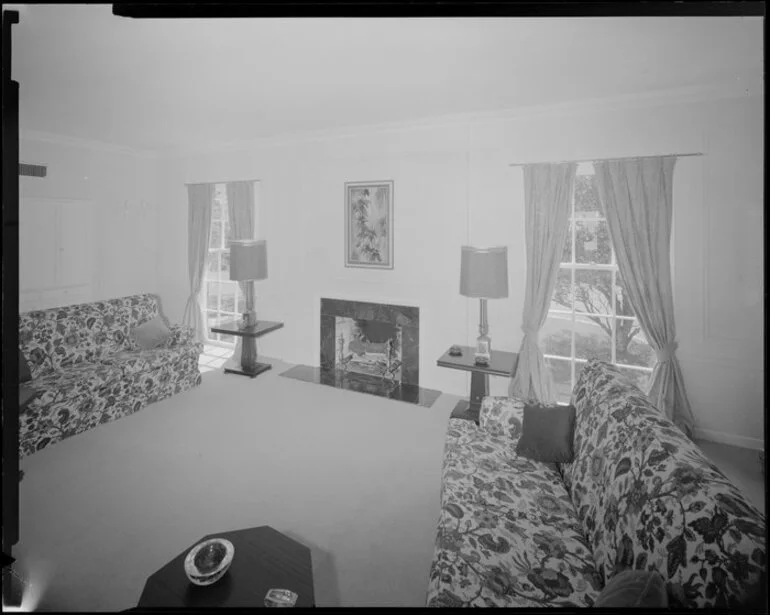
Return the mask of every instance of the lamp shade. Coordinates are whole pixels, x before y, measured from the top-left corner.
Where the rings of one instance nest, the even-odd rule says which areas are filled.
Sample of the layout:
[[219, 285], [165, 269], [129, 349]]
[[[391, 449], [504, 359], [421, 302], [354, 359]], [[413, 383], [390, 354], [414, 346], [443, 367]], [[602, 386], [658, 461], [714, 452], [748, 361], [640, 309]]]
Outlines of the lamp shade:
[[508, 296], [507, 246], [485, 248], [478, 248], [462, 245], [460, 287], [460, 294], [468, 297], [481, 298], [502, 298]]
[[230, 243], [230, 280], [237, 281], [262, 280], [267, 278], [267, 252], [265, 240], [232, 240]]

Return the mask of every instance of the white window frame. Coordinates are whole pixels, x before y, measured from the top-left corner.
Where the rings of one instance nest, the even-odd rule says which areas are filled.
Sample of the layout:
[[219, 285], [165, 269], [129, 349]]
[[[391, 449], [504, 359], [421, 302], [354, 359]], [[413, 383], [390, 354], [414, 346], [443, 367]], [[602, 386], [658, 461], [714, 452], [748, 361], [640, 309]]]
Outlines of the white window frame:
[[[587, 359], [576, 358], [576, 337], [575, 332], [576, 320], [578, 316], [584, 316], [586, 312], [576, 311], [575, 306], [575, 279], [576, 271], [582, 270], [611, 272], [611, 314], [594, 313], [590, 315], [611, 319], [611, 338], [610, 342], [611, 358], [610, 362], [620, 368], [644, 372], [651, 374], [654, 368], [627, 364], [617, 362], [616, 350], [616, 342], [617, 320], [623, 320], [638, 321], [637, 317], [617, 316], [617, 277], [619, 273], [615, 253], [614, 246], [610, 244], [611, 259], [609, 264], [584, 263], [576, 263], [576, 223], [585, 220], [607, 220], [603, 215], [599, 218], [576, 214], [575, 209], [575, 194], [573, 190], [570, 206], [569, 227], [571, 242], [571, 263], [560, 262], [559, 269], [565, 269], [570, 271], [570, 284], [571, 294], [573, 298], [571, 310], [563, 309], [548, 309], [548, 317], [552, 314], [558, 314], [562, 316], [570, 315], [571, 329], [571, 357], [543, 353], [544, 359], [570, 362], [570, 390], [573, 390], [576, 383], [576, 364], [586, 364]], [[593, 163], [583, 163], [578, 168], [578, 175], [594, 175]]]
[[[237, 311], [239, 303], [243, 300], [242, 292], [238, 283], [225, 278], [221, 269], [221, 254], [229, 253], [229, 247], [225, 239], [225, 223], [229, 215], [226, 194], [225, 182], [215, 183], [215, 200], [218, 194], [224, 194], [220, 210], [220, 217], [216, 217], [212, 211], [211, 227], [218, 218], [222, 223], [222, 230], [219, 245], [210, 244], [207, 257], [203, 283], [206, 343], [216, 346], [222, 346], [228, 348], [235, 348], [237, 340], [234, 336], [229, 336], [232, 341], [222, 340], [223, 335], [211, 333], [209, 326], [209, 312], [215, 312], [218, 318], [226, 320], [234, 320], [240, 317], [241, 313], [222, 310], [222, 290], [224, 284], [235, 286], [235, 298], [234, 307]], [[208, 296], [209, 282], [217, 282], [217, 310], [209, 309], [208, 302]], [[219, 254], [216, 277], [213, 278], [208, 266], [209, 255]], [[259, 182], [255, 182], [255, 222], [256, 220]]]

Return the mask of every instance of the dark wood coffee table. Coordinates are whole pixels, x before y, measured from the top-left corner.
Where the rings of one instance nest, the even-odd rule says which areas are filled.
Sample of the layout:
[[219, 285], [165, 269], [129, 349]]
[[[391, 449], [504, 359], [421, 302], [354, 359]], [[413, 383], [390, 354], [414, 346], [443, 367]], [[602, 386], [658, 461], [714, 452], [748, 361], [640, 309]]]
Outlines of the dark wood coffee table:
[[[202, 607], [206, 608], [227, 607], [263, 607], [265, 596], [270, 588], [288, 589], [299, 595], [295, 607], [315, 606], [311, 554], [309, 548], [285, 536], [269, 526], [252, 528], [207, 535], [196, 542], [148, 578], [138, 604], [138, 609], [161, 607]], [[196, 544], [214, 537], [226, 538], [234, 545], [234, 554], [232, 563], [222, 579], [209, 586], [197, 586], [190, 582], [184, 570], [184, 560], [187, 554]]]

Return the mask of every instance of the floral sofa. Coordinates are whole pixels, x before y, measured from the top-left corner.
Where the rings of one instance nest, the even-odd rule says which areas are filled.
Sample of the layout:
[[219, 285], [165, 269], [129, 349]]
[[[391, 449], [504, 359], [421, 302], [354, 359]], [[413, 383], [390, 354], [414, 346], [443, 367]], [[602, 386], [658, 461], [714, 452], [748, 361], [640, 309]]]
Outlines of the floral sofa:
[[172, 336], [153, 350], [141, 350], [129, 334], [130, 330], [160, 314], [158, 297], [154, 295], [144, 294], [20, 314], [20, 350], [29, 365], [32, 379], [27, 385], [38, 391], [38, 395], [20, 415], [20, 450], [22, 456], [29, 455], [63, 439], [135, 412], [147, 405], [198, 385], [201, 381], [198, 361], [203, 348], [191, 328], [183, 325], [170, 325]]
[[559, 465], [536, 462], [516, 455], [515, 447], [522, 430], [523, 403], [508, 397], [485, 397], [478, 422], [451, 418], [445, 444], [440, 515], [427, 597], [427, 606], [591, 607], [607, 581], [617, 572], [627, 569], [658, 571], [666, 579], [669, 606], [738, 608], [755, 598], [765, 571], [765, 519], [760, 513], [680, 429], [648, 403], [646, 396], [611, 365], [592, 359], [585, 366], [571, 396], [576, 410], [573, 463]]

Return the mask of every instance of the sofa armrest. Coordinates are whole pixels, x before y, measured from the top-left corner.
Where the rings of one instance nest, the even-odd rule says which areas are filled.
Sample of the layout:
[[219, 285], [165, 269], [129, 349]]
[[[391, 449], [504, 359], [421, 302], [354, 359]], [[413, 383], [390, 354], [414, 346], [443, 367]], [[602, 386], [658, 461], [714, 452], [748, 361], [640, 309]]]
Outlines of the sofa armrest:
[[[172, 335], [160, 346], [163, 348], [168, 348], [182, 346], [189, 346], [198, 343], [194, 329], [188, 325], [178, 324], [173, 324], [169, 326]], [[202, 343], [201, 345], [201, 352], [202, 350]]]
[[482, 399], [479, 417], [480, 428], [495, 436], [507, 435], [516, 442], [520, 438], [522, 430], [524, 407], [524, 402], [516, 398], [505, 396], [487, 396]]

